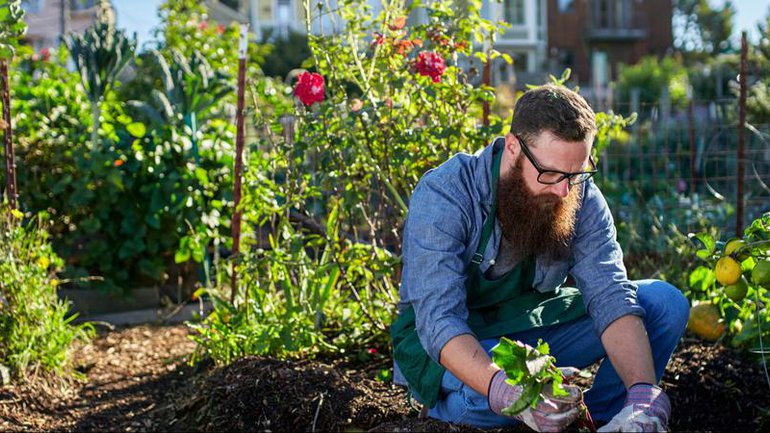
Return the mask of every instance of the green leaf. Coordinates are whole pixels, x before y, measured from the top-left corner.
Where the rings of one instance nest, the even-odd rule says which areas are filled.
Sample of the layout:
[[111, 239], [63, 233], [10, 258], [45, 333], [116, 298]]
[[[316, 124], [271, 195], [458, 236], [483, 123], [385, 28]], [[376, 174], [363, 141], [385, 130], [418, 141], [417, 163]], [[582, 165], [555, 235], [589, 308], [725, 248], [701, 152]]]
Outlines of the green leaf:
[[144, 124], [140, 122], [133, 122], [126, 126], [127, 131], [135, 138], [143, 138], [146, 134], [146, 128]]
[[713, 253], [716, 247], [716, 243], [710, 234], [706, 233], [702, 233], [694, 234], [691, 233], [687, 236], [691, 239], [694, 237], [702, 242], [708, 252], [709, 255]]
[[175, 256], [175, 262], [177, 263], [181, 263], [186, 262], [190, 259], [191, 255], [191, 253], [189, 249], [180, 250], [182, 249], [176, 251]]
[[524, 390], [519, 399], [514, 402], [510, 407], [503, 409], [502, 413], [508, 416], [513, 416], [517, 415], [529, 407], [536, 407], [540, 399], [540, 393], [542, 389], [542, 385], [536, 382], [524, 386]]
[[555, 359], [549, 355], [550, 350], [548, 344], [540, 341], [536, 349], [502, 336], [499, 344], [492, 349], [492, 358], [494, 363], [503, 370], [508, 378], [507, 384], [522, 386], [522, 396], [511, 406], [503, 411], [508, 415], [515, 415], [530, 406], [535, 407], [541, 399], [541, 392], [544, 385], [549, 383], [553, 385], [555, 395], [565, 395], [566, 391], [561, 386], [562, 381], [561, 372], [554, 366]]
[[700, 266], [691, 272], [689, 278], [689, 285], [692, 290], [701, 291], [708, 291], [714, 284], [716, 280], [715, 275], [713, 270], [704, 266]]

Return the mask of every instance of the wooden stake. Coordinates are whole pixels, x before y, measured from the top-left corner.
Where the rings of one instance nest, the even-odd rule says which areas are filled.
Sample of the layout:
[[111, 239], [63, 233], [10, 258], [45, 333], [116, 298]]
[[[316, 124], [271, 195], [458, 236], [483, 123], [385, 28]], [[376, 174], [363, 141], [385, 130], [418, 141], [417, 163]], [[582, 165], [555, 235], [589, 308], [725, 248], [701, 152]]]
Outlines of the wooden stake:
[[232, 221], [232, 235], [233, 239], [232, 256], [231, 293], [230, 302], [234, 303], [237, 290], [237, 265], [239, 258], [239, 252], [241, 228], [241, 221], [242, 213], [239, 206], [241, 200], [242, 184], [243, 158], [244, 134], [244, 105], [246, 59], [248, 41], [248, 24], [241, 24], [240, 29], [237, 99], [236, 124], [237, 129], [236, 136], [236, 154], [234, 170], [234, 207]]
[[15, 159], [12, 138], [11, 109], [10, 104], [10, 87], [8, 69], [8, 59], [0, 59], [0, 92], [2, 95], [3, 115], [1, 124], [4, 124], [5, 165], [6, 171], [6, 192], [10, 208], [12, 210], [17, 208], [17, 194], [16, 171]]
[[[491, 62], [489, 50], [486, 50], [487, 58], [483, 68], [482, 77], [482, 82], [485, 86], [489, 86], [491, 83]], [[486, 99], [482, 104], [482, 111], [483, 109], [482, 117], [482, 122], [484, 126], [489, 126], [490, 104]]]

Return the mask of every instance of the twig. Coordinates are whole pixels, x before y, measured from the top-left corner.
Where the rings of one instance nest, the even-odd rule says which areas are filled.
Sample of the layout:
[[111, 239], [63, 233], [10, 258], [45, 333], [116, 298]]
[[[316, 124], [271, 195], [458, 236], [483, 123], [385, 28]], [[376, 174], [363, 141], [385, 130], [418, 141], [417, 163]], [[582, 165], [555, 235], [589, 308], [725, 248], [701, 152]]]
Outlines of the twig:
[[316, 430], [316, 425], [317, 419], [319, 415], [321, 406], [322, 406], [324, 399], [324, 395], [326, 394], [322, 392], [320, 395], [319, 402], [315, 412], [314, 418], [312, 426], [312, 432], [314, 433]]
[[347, 278], [347, 274], [344, 267], [340, 263], [338, 259], [335, 254], [333, 261], [338, 265], [340, 270], [340, 274], [344, 282], [348, 285], [351, 290], [353, 294], [355, 299], [359, 305], [363, 314], [371, 321], [371, 323], [381, 330], [386, 330], [387, 328], [381, 321], [377, 320], [370, 314], [362, 300], [357, 290], [350, 280]]

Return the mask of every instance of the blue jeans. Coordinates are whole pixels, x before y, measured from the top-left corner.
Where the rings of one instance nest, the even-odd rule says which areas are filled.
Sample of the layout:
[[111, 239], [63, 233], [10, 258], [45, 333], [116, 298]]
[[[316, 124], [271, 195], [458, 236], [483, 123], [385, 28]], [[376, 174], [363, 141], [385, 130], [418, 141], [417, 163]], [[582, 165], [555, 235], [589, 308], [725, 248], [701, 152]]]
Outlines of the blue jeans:
[[[570, 366], [584, 368], [603, 358], [591, 388], [584, 393], [584, 400], [594, 420], [607, 422], [621, 410], [627, 390], [608, 359], [599, 337], [593, 331], [590, 317], [586, 316], [568, 323], [534, 329], [506, 336], [536, 347], [539, 338], [548, 343], [558, 367]], [[661, 379], [667, 364], [686, 327], [689, 311], [689, 303], [679, 290], [667, 283], [656, 280], [635, 281], [638, 286], [637, 297], [646, 314], [643, 320], [650, 340], [657, 382]], [[429, 412], [429, 416], [448, 422], [471, 425], [482, 428], [490, 428], [518, 424], [517, 420], [495, 414], [489, 408], [487, 398], [459, 381], [454, 375], [447, 371], [443, 376], [439, 401]], [[488, 352], [498, 343], [497, 339], [481, 340], [481, 345]]]

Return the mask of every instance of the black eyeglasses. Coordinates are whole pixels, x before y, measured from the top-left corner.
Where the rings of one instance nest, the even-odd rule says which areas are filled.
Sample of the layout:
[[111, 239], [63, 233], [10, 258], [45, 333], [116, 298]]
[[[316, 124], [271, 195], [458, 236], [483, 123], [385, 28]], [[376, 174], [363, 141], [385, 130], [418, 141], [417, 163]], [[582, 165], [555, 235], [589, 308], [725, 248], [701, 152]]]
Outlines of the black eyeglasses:
[[592, 168], [588, 171], [570, 173], [556, 170], [549, 170], [543, 169], [535, 159], [522, 138], [516, 134], [516, 136], [524, 153], [527, 158], [538, 172], [538, 176], [537, 181], [542, 184], [557, 184], [567, 178], [569, 185], [576, 185], [584, 182], [591, 178], [597, 172], [597, 168], [592, 156], [589, 155], [589, 162]]

